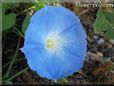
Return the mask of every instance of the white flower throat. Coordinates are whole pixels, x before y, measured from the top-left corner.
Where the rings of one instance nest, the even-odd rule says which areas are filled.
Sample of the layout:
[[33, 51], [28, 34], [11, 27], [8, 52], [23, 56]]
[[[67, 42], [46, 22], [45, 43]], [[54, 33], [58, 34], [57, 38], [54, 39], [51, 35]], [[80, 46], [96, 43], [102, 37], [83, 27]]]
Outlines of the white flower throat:
[[46, 39], [46, 43], [45, 44], [46, 48], [50, 51], [54, 51], [58, 52], [58, 51], [62, 50], [62, 47], [65, 43], [66, 42], [62, 39], [64, 38], [56, 35], [52, 35], [54, 36], [48, 36]]

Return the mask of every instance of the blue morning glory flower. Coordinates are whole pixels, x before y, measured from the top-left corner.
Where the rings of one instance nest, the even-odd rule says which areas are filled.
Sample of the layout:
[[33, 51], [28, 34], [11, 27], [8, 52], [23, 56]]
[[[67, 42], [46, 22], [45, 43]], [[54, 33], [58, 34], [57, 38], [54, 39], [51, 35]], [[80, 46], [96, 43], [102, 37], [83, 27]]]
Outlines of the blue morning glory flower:
[[83, 66], [86, 54], [87, 46], [86, 38], [86, 34], [78, 17], [72, 12], [68, 9], [61, 6], [46, 6], [34, 14], [31, 18], [30, 23], [25, 33], [25, 38], [24, 47], [21, 49], [23, 53], [24, 53], [27, 60], [27, 62], [29, 66], [32, 70], [37, 72], [40, 76], [48, 79], [55, 80], [66, 77], [73, 74], [75, 72], [76, 72], [82, 68]]

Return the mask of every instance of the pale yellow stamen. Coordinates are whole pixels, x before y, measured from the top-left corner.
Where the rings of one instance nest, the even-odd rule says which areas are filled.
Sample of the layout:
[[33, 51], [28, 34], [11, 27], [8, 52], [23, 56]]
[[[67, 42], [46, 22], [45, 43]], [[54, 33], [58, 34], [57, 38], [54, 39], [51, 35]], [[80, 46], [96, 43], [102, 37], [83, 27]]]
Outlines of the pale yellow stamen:
[[49, 38], [46, 42], [46, 47], [49, 48], [54, 48], [55, 47], [55, 43], [54, 40], [50, 39]]

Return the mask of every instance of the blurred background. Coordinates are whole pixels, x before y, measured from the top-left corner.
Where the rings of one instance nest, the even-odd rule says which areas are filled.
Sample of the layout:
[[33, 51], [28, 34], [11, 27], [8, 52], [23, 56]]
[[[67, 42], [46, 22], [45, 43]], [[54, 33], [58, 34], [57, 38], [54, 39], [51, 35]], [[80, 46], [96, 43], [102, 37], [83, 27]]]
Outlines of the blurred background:
[[[58, 84], [75, 85], [96, 84], [114, 84], [114, 5], [113, 1], [109, 3], [108, 0], [102, 0], [100, 1], [99, 6], [93, 7], [95, 3], [91, 2], [88, 3], [94, 4], [89, 6], [85, 6], [83, 2], [77, 5], [77, 1], [73, 0], [71, 0], [71, 2], [59, 0], [60, 1], [53, 0], [49, 0], [51, 1], [47, 2], [44, 0], [41, 2], [39, 2], [36, 0], [32, 2], [15, 2], [2, 2], [2, 53], [2, 80], [3, 84], [6, 84], [10, 85], [14, 84], [16, 85], [18, 84], [22, 85], [26, 84], [31, 85], [35, 84], [41, 85], [39, 84], [50, 85]], [[77, 72], [70, 76], [65, 79], [58, 80], [57, 84], [52, 81], [42, 78], [33, 71], [28, 68], [27, 62], [24, 55], [19, 49], [23, 46], [24, 40], [24, 34], [28, 25], [29, 24], [30, 18], [34, 13], [46, 5], [61, 6], [63, 6], [69, 9], [79, 16], [80, 19], [87, 34], [87, 40], [88, 44], [87, 47], [88, 47], [86, 59], [83, 68]]]

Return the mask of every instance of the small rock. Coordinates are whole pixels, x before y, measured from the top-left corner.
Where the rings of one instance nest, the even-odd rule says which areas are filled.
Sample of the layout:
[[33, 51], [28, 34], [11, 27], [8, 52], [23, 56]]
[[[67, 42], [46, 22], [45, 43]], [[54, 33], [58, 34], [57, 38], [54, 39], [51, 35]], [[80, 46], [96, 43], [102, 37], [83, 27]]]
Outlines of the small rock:
[[93, 39], [96, 40], [99, 38], [97, 35], [94, 35]]
[[106, 42], [107, 49], [108, 48], [112, 48], [112, 44], [108, 42]]
[[109, 41], [114, 45], [114, 39], [110, 39]]
[[57, 6], [61, 6], [61, 4], [59, 2], [55, 5]]
[[[89, 59], [98, 61], [102, 61], [103, 54], [100, 52], [98, 52], [95, 54], [91, 52], [88, 52], [87, 54], [89, 58]], [[88, 59], [88, 58], [87, 57], [87, 59]]]
[[104, 39], [102, 38], [101, 38], [97, 40], [97, 43], [100, 45], [104, 43]]

